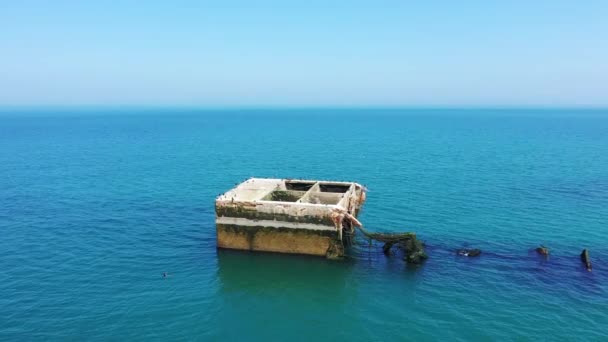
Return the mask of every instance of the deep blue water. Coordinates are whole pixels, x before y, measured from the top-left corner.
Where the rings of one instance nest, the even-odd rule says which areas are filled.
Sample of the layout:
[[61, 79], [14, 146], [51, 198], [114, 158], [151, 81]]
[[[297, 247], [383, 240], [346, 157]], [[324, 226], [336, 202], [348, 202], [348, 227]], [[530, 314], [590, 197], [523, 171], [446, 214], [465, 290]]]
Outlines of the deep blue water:
[[[453, 339], [468, 340], [531, 339], [608, 340], [608, 110], [269, 110], [227, 111], [106, 109], [2, 110], [0, 114], [0, 340], [352, 340], [404, 340]], [[360, 218], [369, 229], [412, 230], [427, 242], [430, 259], [421, 267], [407, 267], [399, 257], [385, 258], [378, 248], [361, 241], [344, 261], [329, 261], [319, 258], [223, 251], [215, 249], [213, 198], [249, 176], [264, 177], [351, 180], [365, 184], [371, 190]], [[454, 249], [464, 246], [479, 247], [485, 252], [478, 259], [455, 257]], [[584, 271], [578, 256], [583, 247], [590, 249], [594, 271]], [[552, 249], [547, 261], [529, 251], [542, 243]], [[162, 271], [172, 275], [163, 280]]]

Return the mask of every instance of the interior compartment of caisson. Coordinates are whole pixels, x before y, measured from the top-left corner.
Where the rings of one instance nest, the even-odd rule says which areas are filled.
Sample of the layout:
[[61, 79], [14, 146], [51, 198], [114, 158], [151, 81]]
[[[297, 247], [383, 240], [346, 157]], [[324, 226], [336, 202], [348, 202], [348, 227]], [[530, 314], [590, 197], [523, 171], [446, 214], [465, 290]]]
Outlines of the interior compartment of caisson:
[[265, 201], [290, 202], [295, 202], [299, 200], [307, 191], [284, 190], [273, 190], [261, 199]]
[[319, 183], [319, 189], [321, 192], [332, 193], [345, 193], [350, 189], [350, 185], [348, 184], [323, 183]]
[[341, 199], [343, 195], [339, 193], [331, 193], [315, 192], [311, 192], [305, 197], [300, 201], [306, 203], [318, 204], [333, 205], [338, 204]]
[[312, 188], [316, 183], [317, 182], [296, 181], [285, 181], [285, 186], [286, 190], [303, 191], [305, 192]]

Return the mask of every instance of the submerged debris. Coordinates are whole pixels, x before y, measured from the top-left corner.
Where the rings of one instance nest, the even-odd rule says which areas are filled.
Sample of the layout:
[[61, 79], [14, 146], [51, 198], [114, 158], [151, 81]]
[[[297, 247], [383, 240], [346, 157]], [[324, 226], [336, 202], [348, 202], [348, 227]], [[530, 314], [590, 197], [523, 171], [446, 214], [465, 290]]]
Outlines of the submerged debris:
[[406, 253], [404, 259], [407, 263], [414, 264], [419, 264], [429, 257], [424, 250], [424, 245], [421, 241], [416, 239], [414, 235], [414, 238], [406, 240], [400, 243], [400, 244], [404, 249]]
[[390, 255], [390, 250], [394, 244], [393, 242], [386, 242], [383, 246], [383, 253], [386, 255]]
[[407, 263], [414, 264], [419, 264], [429, 257], [425, 252], [423, 243], [417, 239], [415, 233], [372, 233], [362, 230], [361, 230], [370, 240], [374, 240], [384, 242], [383, 249], [384, 254], [390, 255], [390, 249], [395, 245], [404, 251], [404, 259]]
[[461, 249], [457, 250], [457, 255], [461, 256], [472, 257], [476, 257], [480, 255], [481, 254], [481, 250], [479, 249]]
[[548, 256], [549, 254], [549, 249], [546, 247], [542, 245], [541, 246], [536, 248], [535, 251], [539, 254], [544, 256]]
[[344, 247], [340, 244], [333, 242], [331, 243], [330, 243], [329, 247], [326, 252], [326, 258], [332, 260], [338, 260], [342, 258], [344, 254]]
[[589, 253], [587, 249], [583, 249], [582, 253], [580, 254], [581, 260], [584, 263], [587, 270], [587, 271], [591, 271], [592, 269], [591, 261], [590, 258]]
[[359, 221], [348, 213], [344, 215], [353, 223], [353, 226], [357, 227], [370, 241], [373, 240], [384, 243], [383, 248], [383, 253], [390, 256], [390, 249], [395, 245], [402, 249], [405, 253], [404, 259], [407, 263], [418, 264], [429, 257], [425, 252], [423, 243], [416, 238], [416, 234], [411, 232], [399, 233], [377, 232], [371, 232], [365, 229]]

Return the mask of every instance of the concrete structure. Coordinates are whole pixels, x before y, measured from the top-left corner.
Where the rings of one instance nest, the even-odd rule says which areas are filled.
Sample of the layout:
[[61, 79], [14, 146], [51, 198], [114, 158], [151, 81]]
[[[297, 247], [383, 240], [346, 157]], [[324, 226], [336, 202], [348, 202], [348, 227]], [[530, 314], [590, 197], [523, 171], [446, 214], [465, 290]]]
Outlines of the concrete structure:
[[270, 179], [250, 178], [216, 199], [216, 212], [217, 244], [218, 248], [316, 255], [332, 258], [344, 256], [344, 247], [350, 244], [350, 238], [354, 232], [354, 226], [357, 222], [356, 218], [365, 199], [365, 188], [358, 183], [280, 179]]

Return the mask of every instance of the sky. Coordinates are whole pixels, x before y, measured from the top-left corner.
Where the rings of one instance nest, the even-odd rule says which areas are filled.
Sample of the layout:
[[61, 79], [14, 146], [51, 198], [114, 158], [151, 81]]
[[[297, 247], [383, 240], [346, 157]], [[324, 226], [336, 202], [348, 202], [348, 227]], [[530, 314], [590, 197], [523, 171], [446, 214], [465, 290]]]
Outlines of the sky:
[[336, 0], [278, 1], [27, 1], [0, 1], [0, 105], [114, 105], [243, 107], [248, 106], [418, 106], [597, 107], [608, 107], [608, 1], [518, 1], [381, 1]]

